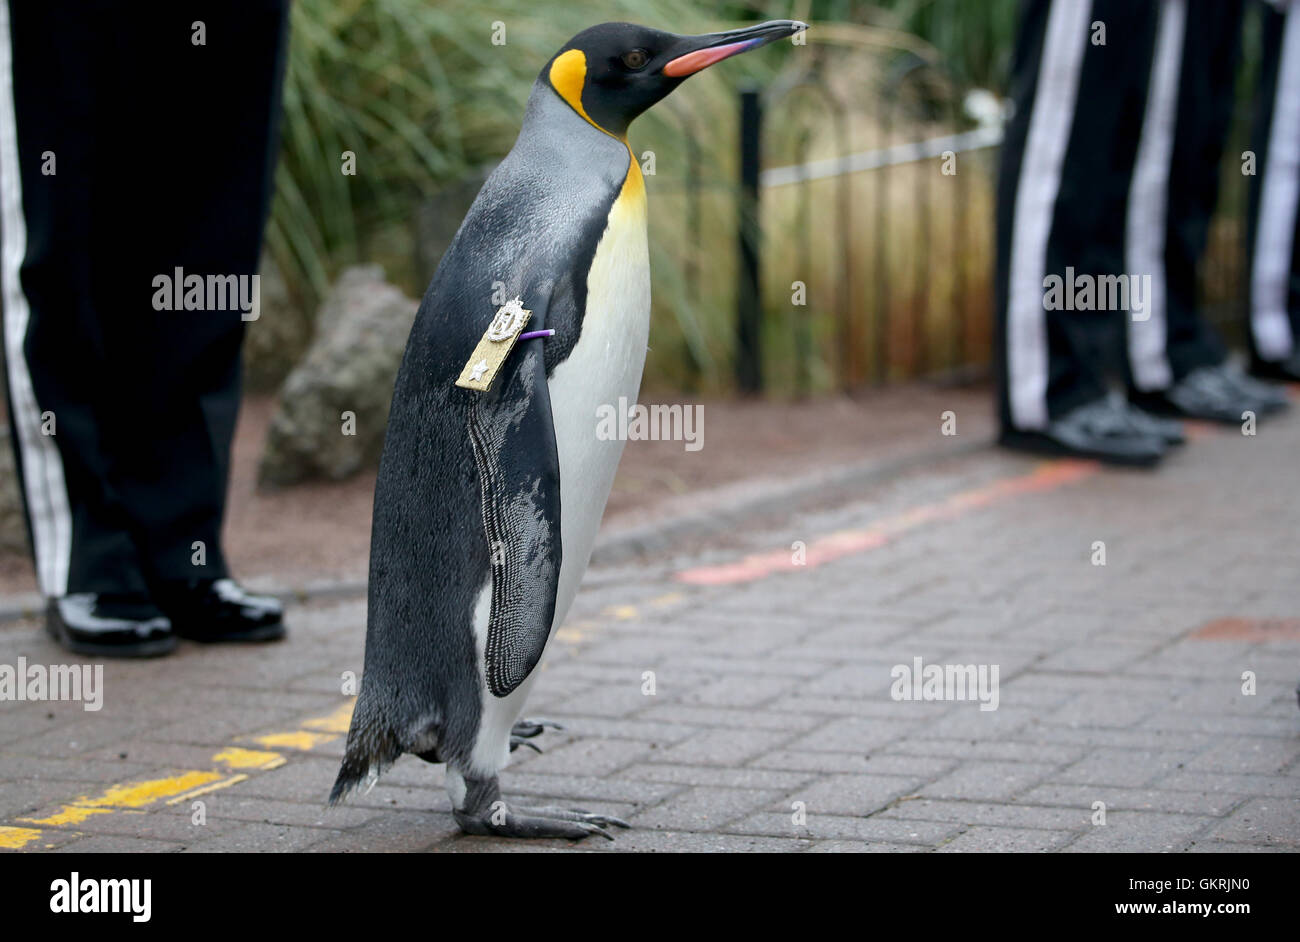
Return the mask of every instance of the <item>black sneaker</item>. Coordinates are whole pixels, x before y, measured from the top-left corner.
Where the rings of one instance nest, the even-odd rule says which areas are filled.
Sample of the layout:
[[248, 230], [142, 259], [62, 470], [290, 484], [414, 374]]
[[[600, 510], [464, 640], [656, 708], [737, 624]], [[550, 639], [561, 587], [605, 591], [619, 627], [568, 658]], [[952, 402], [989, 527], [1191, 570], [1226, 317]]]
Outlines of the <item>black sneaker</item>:
[[1290, 405], [1289, 397], [1284, 387], [1251, 376], [1234, 363], [1224, 363], [1222, 370], [1224, 379], [1244, 396], [1255, 399], [1260, 405], [1260, 414], [1273, 414], [1287, 410]]
[[147, 596], [140, 594], [77, 593], [50, 600], [47, 610], [46, 631], [61, 645], [75, 653], [99, 657], [144, 658], [168, 654], [176, 648], [177, 641], [168, 618]]
[[250, 594], [231, 579], [163, 582], [154, 588], [154, 597], [170, 619], [177, 635], [187, 639], [206, 643], [225, 642], [260, 642], [280, 640], [286, 636], [281, 603], [273, 597]]
[[1131, 394], [1130, 399], [1139, 408], [1157, 415], [1173, 416], [1212, 421], [1228, 424], [1238, 424], [1244, 421], [1244, 413], [1251, 412], [1258, 417], [1276, 411], [1274, 404], [1247, 393], [1224, 366], [1197, 368], [1166, 390], [1151, 393]]
[[1132, 404], [1121, 394], [1116, 394], [1111, 397], [1116, 407], [1123, 413], [1128, 424], [1135, 432], [1160, 439], [1169, 445], [1180, 445], [1186, 442], [1185, 431], [1182, 422], [1176, 419], [1159, 417], [1145, 411]]
[[1078, 407], [1050, 424], [1041, 431], [1003, 430], [998, 442], [1004, 447], [1041, 454], [1098, 460], [1111, 464], [1144, 467], [1154, 466], [1164, 455], [1170, 446], [1164, 437], [1139, 430], [1130, 415], [1110, 398], [1105, 396], [1093, 402]]

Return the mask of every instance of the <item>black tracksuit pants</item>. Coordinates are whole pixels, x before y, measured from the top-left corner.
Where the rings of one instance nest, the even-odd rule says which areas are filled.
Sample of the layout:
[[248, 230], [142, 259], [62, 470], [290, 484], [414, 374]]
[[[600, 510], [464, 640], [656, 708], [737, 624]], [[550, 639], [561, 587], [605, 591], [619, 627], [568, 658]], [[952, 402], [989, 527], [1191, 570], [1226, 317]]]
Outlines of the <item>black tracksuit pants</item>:
[[251, 278], [256, 272], [271, 192], [287, 34], [287, 0], [176, 5], [56, 0], [0, 0], [0, 276], [10, 417], [40, 588], [46, 594], [142, 592], [153, 579], [216, 578], [227, 575], [220, 539], [239, 386], [244, 311], [229, 301], [192, 310], [158, 310], [158, 279], [176, 274]]
[[1268, 363], [1286, 361], [1297, 353], [1300, 334], [1300, 207], [1300, 8], [1293, 2], [1280, 8], [1265, 6], [1259, 91], [1252, 143], [1256, 158], [1256, 173], [1251, 182], [1248, 234], [1250, 269], [1249, 340], [1254, 359]]
[[[1002, 427], [1036, 431], [1070, 410], [1106, 395], [1108, 374], [1123, 376], [1137, 391], [1161, 390], [1199, 366], [1223, 361], [1223, 350], [1197, 311], [1196, 272], [1217, 195], [1217, 170], [1230, 108], [1242, 8], [1241, 0], [1024, 0], [1010, 86], [1017, 109], [1007, 129], [998, 184], [998, 251], [995, 346]], [[1127, 307], [1112, 303], [1123, 295], [1105, 287], [1121, 275], [1129, 292]], [[1054, 275], [1069, 297], [1049, 299], [1047, 285]], [[1080, 276], [1092, 280], [1091, 297], [1073, 295]]]

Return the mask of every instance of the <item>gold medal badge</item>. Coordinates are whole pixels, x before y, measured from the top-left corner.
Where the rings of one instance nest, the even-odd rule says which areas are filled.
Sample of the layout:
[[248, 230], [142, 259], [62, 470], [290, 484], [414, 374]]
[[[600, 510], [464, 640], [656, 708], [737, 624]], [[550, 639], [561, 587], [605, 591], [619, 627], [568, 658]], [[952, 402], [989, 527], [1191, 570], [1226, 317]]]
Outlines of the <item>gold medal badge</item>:
[[488, 391], [497, 373], [512, 349], [531, 316], [532, 311], [522, 308], [522, 299], [518, 297], [504, 304], [497, 312], [463, 369], [455, 385], [480, 392]]

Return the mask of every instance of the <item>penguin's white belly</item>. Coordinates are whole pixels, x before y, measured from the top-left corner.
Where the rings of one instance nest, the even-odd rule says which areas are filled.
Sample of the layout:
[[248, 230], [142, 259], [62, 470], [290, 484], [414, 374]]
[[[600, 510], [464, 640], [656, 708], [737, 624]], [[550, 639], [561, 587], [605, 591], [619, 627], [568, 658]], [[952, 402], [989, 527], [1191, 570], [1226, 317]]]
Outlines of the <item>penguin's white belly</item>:
[[587, 301], [581, 334], [569, 357], [554, 370], [548, 384], [559, 459], [562, 559], [552, 636], [565, 617], [584, 574], [625, 443], [620, 440], [601, 440], [596, 436], [601, 409], [617, 409], [621, 399], [630, 404], [636, 402], [646, 355], [650, 314], [650, 280], [644, 188], [634, 164], [636, 177], [628, 182], [611, 209], [607, 227], [595, 253], [587, 279]]

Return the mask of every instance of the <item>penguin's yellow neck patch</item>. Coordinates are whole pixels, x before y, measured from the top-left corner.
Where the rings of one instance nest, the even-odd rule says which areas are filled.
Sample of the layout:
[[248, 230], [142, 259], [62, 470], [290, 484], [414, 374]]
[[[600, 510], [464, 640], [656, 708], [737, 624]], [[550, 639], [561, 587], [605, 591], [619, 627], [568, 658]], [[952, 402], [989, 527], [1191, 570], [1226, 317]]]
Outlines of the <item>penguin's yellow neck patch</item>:
[[644, 215], [645, 195], [645, 184], [641, 169], [629, 145], [629, 151], [630, 159], [628, 172], [620, 192], [620, 200], [629, 199], [634, 202], [639, 202], [641, 206], [641, 211]]
[[603, 131], [587, 114], [582, 103], [582, 92], [585, 84], [586, 68], [586, 56], [581, 50], [572, 49], [563, 53], [554, 60], [549, 75], [552, 86], [571, 107], [593, 126]]

